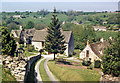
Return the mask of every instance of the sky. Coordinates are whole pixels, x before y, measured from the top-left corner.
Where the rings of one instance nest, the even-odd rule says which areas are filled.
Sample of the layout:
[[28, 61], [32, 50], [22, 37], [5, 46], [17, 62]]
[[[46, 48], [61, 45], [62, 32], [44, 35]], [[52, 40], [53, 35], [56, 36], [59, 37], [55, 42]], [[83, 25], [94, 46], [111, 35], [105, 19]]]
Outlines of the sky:
[[2, 2], [119, 2], [120, 0], [0, 0]]

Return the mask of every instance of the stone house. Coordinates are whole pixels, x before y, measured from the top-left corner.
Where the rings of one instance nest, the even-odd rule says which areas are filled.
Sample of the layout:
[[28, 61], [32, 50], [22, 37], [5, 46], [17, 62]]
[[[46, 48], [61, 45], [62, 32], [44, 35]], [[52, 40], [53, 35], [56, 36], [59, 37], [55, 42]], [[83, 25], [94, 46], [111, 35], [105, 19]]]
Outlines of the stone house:
[[89, 44], [89, 40], [87, 41], [87, 45], [86, 46], [80, 54], [80, 59], [84, 60], [82, 59], [87, 60], [91, 60], [89, 61], [94, 62], [96, 60], [100, 60], [101, 62], [101, 57], [104, 53], [104, 50], [109, 44], [107, 41], [103, 40], [103, 37], [100, 42], [96, 42], [96, 43]]
[[[30, 44], [34, 45], [36, 51], [37, 50], [43, 49], [45, 40], [45, 38], [47, 35], [47, 28], [40, 30], [35, 30], [34, 28], [32, 29], [23, 29], [21, 25], [20, 27], [20, 30], [12, 30], [11, 32], [15, 39], [18, 47], [20, 43], [21, 44], [24, 44], [26, 47], [26, 44]], [[72, 31], [63, 31], [61, 28], [61, 31], [65, 38], [65, 44], [67, 48], [66, 47], [65, 53], [68, 57], [69, 54], [73, 54], [74, 48], [74, 40], [73, 36]]]
[[[47, 34], [47, 29], [42, 29], [44, 30], [36, 30], [32, 39], [32, 45], [34, 45], [35, 49], [38, 50], [45, 48], [44, 47], [45, 37], [46, 37], [48, 33]], [[64, 53], [65, 53], [65, 55], [69, 56], [69, 54], [73, 54], [74, 48], [74, 40], [73, 36], [72, 31], [62, 31], [61, 29], [61, 31], [65, 38], [65, 41], [66, 49]], [[48, 52], [48, 54], [49, 54], [49, 53]]]
[[94, 30], [97, 31], [107, 31], [107, 28], [103, 26], [93, 26]]
[[15, 39], [17, 44], [24, 44], [26, 47], [26, 44], [31, 44], [32, 40], [35, 30], [34, 28], [32, 29], [23, 29], [21, 25], [19, 30], [12, 30], [11, 33]]

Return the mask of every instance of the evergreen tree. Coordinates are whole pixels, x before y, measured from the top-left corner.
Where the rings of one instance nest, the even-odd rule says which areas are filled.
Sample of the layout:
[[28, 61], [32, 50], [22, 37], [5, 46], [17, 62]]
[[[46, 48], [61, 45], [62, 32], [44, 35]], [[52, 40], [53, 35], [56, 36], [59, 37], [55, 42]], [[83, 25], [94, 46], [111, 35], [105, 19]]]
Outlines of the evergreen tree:
[[108, 48], [106, 49], [105, 54], [102, 58], [103, 62], [102, 64], [103, 66], [103, 72], [106, 74], [112, 74], [114, 76], [120, 76], [120, 30], [118, 33], [118, 36], [116, 37], [114, 41], [110, 41], [110, 44]]
[[67, 47], [63, 44], [65, 44], [64, 37], [61, 32], [60, 29], [60, 24], [58, 18], [55, 17], [58, 15], [54, 14], [56, 13], [56, 9], [55, 8], [53, 13], [54, 13], [53, 15], [52, 22], [51, 22], [49, 27], [48, 28], [48, 32], [47, 30], [48, 34], [45, 40], [45, 50], [49, 52], [54, 54], [54, 61], [55, 59], [55, 54], [59, 53], [62, 54], [63, 54], [66, 48]]
[[8, 32], [8, 28], [6, 27], [1, 27], [1, 32], [0, 32], [2, 35], [1, 41], [0, 39], [2, 45], [1, 46], [2, 50], [1, 48], [2, 54], [2, 55], [6, 55], [4, 54], [14, 56], [14, 53], [16, 49], [16, 43], [13, 37], [9, 35], [11, 34]]

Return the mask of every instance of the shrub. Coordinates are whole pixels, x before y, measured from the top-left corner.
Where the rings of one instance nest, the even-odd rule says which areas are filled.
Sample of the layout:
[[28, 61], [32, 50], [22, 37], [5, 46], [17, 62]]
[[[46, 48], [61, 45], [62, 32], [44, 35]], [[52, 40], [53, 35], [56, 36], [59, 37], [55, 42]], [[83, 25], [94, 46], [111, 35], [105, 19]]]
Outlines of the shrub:
[[101, 61], [100, 60], [96, 60], [94, 64], [94, 67], [97, 68], [101, 68]]
[[27, 48], [28, 51], [30, 52], [34, 51], [34, 46], [32, 45], [28, 45]]
[[69, 57], [72, 57], [72, 55], [73, 54], [69, 53]]
[[86, 66], [90, 66], [91, 65], [91, 61], [87, 61], [83, 60], [82, 65]]
[[92, 63], [91, 65], [87, 67], [87, 69], [91, 69], [91, 71], [94, 67], [94, 65]]

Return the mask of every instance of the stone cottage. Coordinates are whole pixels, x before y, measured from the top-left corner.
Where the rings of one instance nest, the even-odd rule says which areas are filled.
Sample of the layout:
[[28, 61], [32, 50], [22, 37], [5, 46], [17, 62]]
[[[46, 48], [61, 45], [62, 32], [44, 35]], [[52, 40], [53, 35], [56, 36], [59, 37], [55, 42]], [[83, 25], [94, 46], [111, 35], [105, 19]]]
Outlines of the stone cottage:
[[23, 29], [21, 25], [19, 30], [12, 30], [11, 33], [15, 39], [17, 44], [19, 45], [20, 44], [24, 44], [26, 47], [26, 44], [31, 44], [32, 40], [35, 30], [35, 28], [31, 29]]
[[[46, 37], [48, 33], [47, 34], [47, 29], [42, 29], [44, 30], [36, 30], [32, 39], [32, 46], [33, 44], [36, 50], [39, 50], [44, 48], [45, 37]], [[72, 31], [62, 31], [61, 29], [61, 31], [65, 38], [65, 44], [67, 48], [66, 49], [64, 53], [68, 56], [70, 55], [68, 54], [73, 54], [74, 48], [74, 40], [73, 36]]]
[[91, 60], [89, 61], [94, 62], [96, 60], [100, 60], [101, 62], [101, 57], [104, 53], [104, 50], [109, 44], [107, 41], [103, 40], [103, 37], [100, 42], [92, 43], [94, 44], [89, 44], [89, 40], [88, 39], [87, 44], [83, 51], [80, 53], [80, 59], [84, 60], [82, 59], [87, 60]]
[[[23, 29], [21, 25], [20, 27], [20, 30], [12, 30], [11, 32], [15, 39], [18, 47], [20, 43], [21, 44], [24, 44], [26, 47], [26, 44], [30, 44], [34, 45], [36, 51], [37, 50], [43, 49], [45, 40], [45, 38], [47, 35], [47, 28], [40, 30], [35, 30], [34, 28], [32, 29]], [[65, 53], [68, 57], [69, 53], [72, 54], [73, 54], [74, 48], [74, 40], [73, 36], [72, 31], [63, 31], [61, 28], [61, 31], [65, 38], [65, 44], [67, 48], [65, 51]]]

